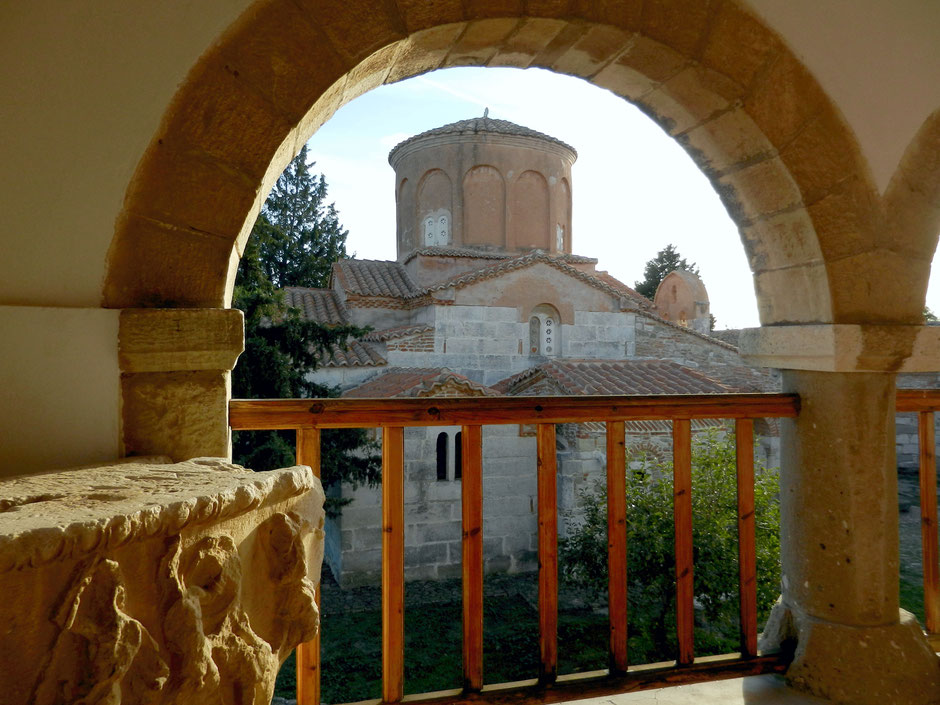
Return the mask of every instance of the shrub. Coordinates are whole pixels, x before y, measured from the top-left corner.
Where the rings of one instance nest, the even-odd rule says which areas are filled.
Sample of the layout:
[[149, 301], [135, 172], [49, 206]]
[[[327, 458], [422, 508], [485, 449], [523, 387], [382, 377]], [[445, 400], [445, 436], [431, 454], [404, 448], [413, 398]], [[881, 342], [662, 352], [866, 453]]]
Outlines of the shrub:
[[[696, 653], [700, 655], [738, 651], [739, 647], [736, 469], [734, 440], [713, 431], [697, 435], [693, 442], [692, 485], [694, 584], [696, 612]], [[646, 455], [627, 458], [626, 469], [628, 551], [628, 609], [631, 661], [637, 663], [671, 660], [676, 656], [673, 493], [672, 463]], [[560, 542], [562, 577], [594, 595], [605, 596], [607, 588], [607, 534], [606, 485], [598, 483], [579, 492], [580, 511], [569, 515], [569, 535]], [[757, 595], [759, 621], [764, 621], [780, 591], [778, 473], [759, 466], [755, 468]]]

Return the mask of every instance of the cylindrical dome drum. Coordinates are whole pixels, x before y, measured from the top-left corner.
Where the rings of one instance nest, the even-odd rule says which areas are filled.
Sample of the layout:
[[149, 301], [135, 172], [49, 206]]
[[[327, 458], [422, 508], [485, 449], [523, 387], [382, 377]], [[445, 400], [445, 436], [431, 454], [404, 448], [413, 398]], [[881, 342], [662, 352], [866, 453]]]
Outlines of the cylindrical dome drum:
[[397, 230], [397, 254], [400, 261], [414, 250], [429, 247], [448, 247], [515, 252], [538, 249], [553, 253], [571, 253], [571, 167], [577, 157], [576, 150], [559, 140], [513, 123], [484, 116], [447, 125], [419, 134], [397, 145], [388, 156], [396, 175]]

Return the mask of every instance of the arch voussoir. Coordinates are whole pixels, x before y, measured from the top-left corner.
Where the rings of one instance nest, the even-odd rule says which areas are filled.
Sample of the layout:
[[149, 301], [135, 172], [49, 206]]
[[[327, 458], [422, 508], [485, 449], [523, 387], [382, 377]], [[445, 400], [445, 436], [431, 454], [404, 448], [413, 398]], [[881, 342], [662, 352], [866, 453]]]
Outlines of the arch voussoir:
[[482, 19], [469, 22], [465, 28], [443, 60], [441, 67], [479, 66], [487, 66], [500, 48], [521, 24], [520, 18], [507, 18], [499, 17], [492, 19]]
[[885, 192], [885, 208], [888, 224], [884, 237], [896, 251], [905, 252], [914, 257], [931, 260], [936, 250], [940, 228], [940, 109], [937, 109], [922, 125], [908, 146]]
[[[819, 256], [858, 254], [858, 247], [838, 249], [837, 242], [870, 240], [872, 204], [856, 196], [854, 223], [835, 223], [825, 207], [839, 199], [846, 183], [867, 184], [854, 142], [814, 80], [758, 18], [734, 2], [700, 3], [692, 0], [604, 1], [505, 0], [469, 5], [459, 2], [300, 0], [294, 3], [265, 0], [252, 6], [216, 47], [193, 70], [168, 112], [163, 129], [143, 160], [127, 196], [126, 211], [173, 234], [162, 239], [146, 228], [128, 232], [129, 217], [119, 223], [112, 252], [124, 262], [132, 248], [118, 240], [146, 242], [153, 253], [161, 242], [205, 250], [210, 265], [184, 261], [148, 286], [116, 272], [115, 258], [106, 291], [107, 302], [175, 301], [224, 306], [226, 285], [209, 286], [202, 281], [224, 261], [235, 263], [261, 196], [302, 141], [344, 103], [374, 87], [439, 67], [474, 65], [538, 66], [582, 77], [636, 102], [682, 143], [723, 194], [747, 241], [761, 240], [760, 248], [747, 245], [752, 268], [765, 278], [758, 289], [762, 296], [791, 296], [772, 283], [801, 276], [819, 291]], [[832, 319], [828, 291], [800, 316], [797, 303], [764, 305], [765, 322]], [[798, 233], [801, 246], [789, 246], [783, 233]], [[779, 274], [808, 267], [807, 274]], [[819, 206], [806, 216], [803, 204]]]
[[[221, 45], [219, 54], [226, 67], [266, 100], [292, 124], [296, 124], [325, 90], [355, 65], [351, 59], [344, 57], [327, 36], [300, 7], [292, 3], [266, 2], [253, 7], [244, 21], [247, 30], [238, 33], [238, 37]], [[285, 32], [285, 27], [291, 27], [291, 32]]]
[[546, 51], [570, 25], [567, 21], [538, 17], [524, 19], [500, 47], [490, 61], [490, 65], [517, 68], [527, 68], [531, 66], [536, 57]]

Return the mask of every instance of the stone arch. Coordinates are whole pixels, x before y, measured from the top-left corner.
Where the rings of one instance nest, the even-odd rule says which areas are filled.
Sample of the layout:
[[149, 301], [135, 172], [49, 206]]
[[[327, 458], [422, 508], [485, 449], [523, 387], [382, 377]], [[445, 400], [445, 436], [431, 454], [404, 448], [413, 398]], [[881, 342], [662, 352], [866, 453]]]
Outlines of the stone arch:
[[489, 165], [478, 165], [467, 171], [463, 179], [462, 209], [463, 213], [462, 244], [504, 246], [506, 237], [506, 189], [503, 177], [499, 170]]
[[[172, 306], [217, 308], [228, 304], [237, 263], [263, 196], [300, 145], [343, 104], [375, 86], [443, 67], [473, 65], [540, 67], [584, 78], [637, 104], [685, 147], [715, 186], [740, 230], [754, 279], [763, 324], [810, 322], [913, 322], [921, 309], [893, 299], [866, 282], [862, 288], [844, 282], [866, 278], [883, 252], [876, 241], [885, 219], [880, 200], [852, 135], [829, 98], [781, 39], [741, 4], [621, 0], [598, 3], [526, 2], [473, 5], [384, 0], [257, 0], [196, 63], [174, 97], [129, 186], [110, 249], [102, 303], [108, 307]], [[896, 268], [910, 260], [897, 254]]]
[[433, 169], [423, 175], [419, 184], [416, 202], [416, 212], [418, 224], [418, 231], [415, 246], [437, 245], [444, 246], [453, 242], [453, 199], [451, 178], [441, 169]]
[[537, 171], [525, 170], [512, 182], [509, 211], [510, 232], [508, 238], [510, 249], [541, 249], [547, 251], [551, 250], [549, 195], [548, 183], [543, 175]]
[[896, 296], [909, 298], [908, 305], [922, 309], [940, 231], [940, 108], [925, 121], [908, 146], [884, 193], [884, 205], [887, 222], [886, 235], [889, 239], [884, 245], [891, 250], [880, 260], [875, 260], [874, 264], [903, 267], [904, 271], [873, 272], [881, 289], [885, 286], [895, 286], [898, 290], [890, 292]]

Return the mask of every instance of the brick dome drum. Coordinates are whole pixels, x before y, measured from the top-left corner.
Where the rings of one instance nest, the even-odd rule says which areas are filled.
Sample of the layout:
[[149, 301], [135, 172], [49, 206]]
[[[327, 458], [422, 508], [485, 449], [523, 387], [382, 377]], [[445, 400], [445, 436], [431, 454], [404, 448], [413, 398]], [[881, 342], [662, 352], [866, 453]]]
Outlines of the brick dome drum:
[[448, 124], [414, 136], [396, 146], [389, 155], [389, 162], [396, 172], [397, 252], [400, 262], [416, 249], [427, 247], [452, 247], [501, 252], [524, 252], [537, 249], [552, 253], [571, 253], [571, 167], [577, 157], [576, 150], [561, 141], [521, 125], [485, 116]]

